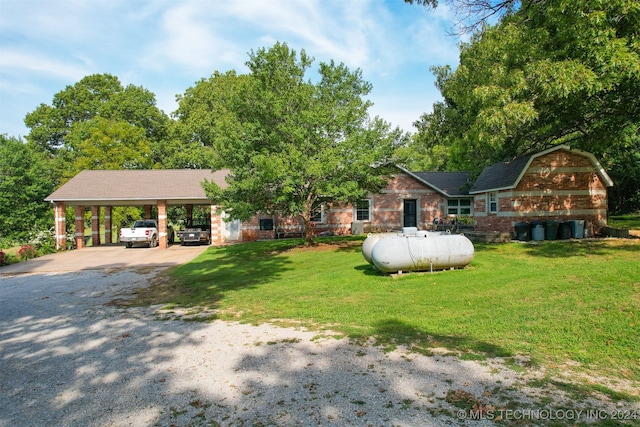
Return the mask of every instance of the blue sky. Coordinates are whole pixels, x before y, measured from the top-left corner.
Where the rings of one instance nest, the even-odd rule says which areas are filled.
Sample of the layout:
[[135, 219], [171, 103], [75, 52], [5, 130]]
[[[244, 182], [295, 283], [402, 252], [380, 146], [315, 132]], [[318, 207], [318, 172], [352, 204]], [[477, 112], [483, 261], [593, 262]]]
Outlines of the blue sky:
[[315, 60], [313, 68], [332, 59], [344, 63], [351, 69], [360, 68], [366, 81], [372, 83], [373, 89], [368, 98], [375, 104], [369, 112], [408, 131], [413, 131], [412, 123], [423, 113], [431, 111], [433, 103], [441, 98], [428, 67], [448, 64], [455, 68], [458, 62], [458, 39], [447, 34], [455, 19], [444, 3], [435, 10], [407, 4], [400, 0], [63, 0], [0, 0], [0, 134], [17, 137], [28, 135], [23, 118], [42, 103], [51, 105], [54, 94], [92, 74], [108, 73], [117, 76], [123, 85], [143, 86], [155, 94], [158, 107], [169, 114], [176, 110], [175, 96], [216, 71], [236, 70], [245, 74], [248, 52], [283, 41], [296, 50], [305, 49]]

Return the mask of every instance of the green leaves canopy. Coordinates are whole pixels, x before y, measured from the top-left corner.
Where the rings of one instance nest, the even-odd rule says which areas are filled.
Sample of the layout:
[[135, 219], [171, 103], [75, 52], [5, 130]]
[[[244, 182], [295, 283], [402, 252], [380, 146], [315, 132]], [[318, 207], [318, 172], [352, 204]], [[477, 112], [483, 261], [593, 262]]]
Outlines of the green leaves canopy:
[[33, 147], [17, 139], [0, 135], [0, 239], [25, 239], [33, 232], [49, 228], [53, 222], [53, 215], [50, 204], [43, 200], [55, 189], [51, 178], [50, 161], [46, 155]]
[[367, 113], [371, 103], [363, 98], [371, 91], [371, 85], [363, 80], [361, 70], [351, 71], [342, 64], [319, 64], [317, 83], [304, 78], [313, 61], [303, 50], [299, 56], [285, 44], [278, 43], [271, 48], [251, 52], [247, 64], [251, 74], [219, 73], [189, 89], [181, 100], [178, 119], [193, 130], [192, 139], [213, 147], [217, 157], [215, 167], [231, 169], [227, 189], [223, 190], [209, 182], [205, 188], [210, 198], [233, 218], [245, 220], [259, 212], [289, 216], [301, 216], [306, 226], [308, 243], [312, 241], [310, 219], [323, 202], [350, 202], [365, 197], [368, 192], [381, 190], [392, 172], [395, 149], [406, 136], [398, 129], [391, 129], [390, 125], [378, 118], [370, 119]]
[[[592, 152], [602, 160], [616, 182], [628, 182], [628, 172], [637, 168], [619, 163], [624, 157], [636, 163], [640, 142], [640, 5], [635, 0], [532, 0], [523, 2], [518, 10], [504, 16], [498, 24], [475, 34], [469, 43], [461, 45], [459, 66], [454, 72], [448, 67], [433, 68], [444, 101], [435, 106], [433, 113], [423, 115], [417, 123], [419, 133], [414, 139], [418, 147], [415, 152], [429, 154], [446, 152], [446, 159], [438, 165], [451, 170], [464, 169], [477, 173], [488, 164], [528, 152], [564, 143]], [[637, 197], [640, 175], [633, 179], [637, 187], [622, 190]]]
[[110, 169], [149, 168], [164, 160], [157, 154], [169, 131], [169, 118], [155, 106], [155, 95], [144, 88], [132, 85], [123, 88], [117, 77], [107, 74], [88, 75], [77, 83], [55, 94], [51, 105], [42, 104], [34, 111], [26, 115], [25, 122], [31, 131], [27, 139], [42, 151], [55, 155], [61, 174], [67, 178], [84, 169]]

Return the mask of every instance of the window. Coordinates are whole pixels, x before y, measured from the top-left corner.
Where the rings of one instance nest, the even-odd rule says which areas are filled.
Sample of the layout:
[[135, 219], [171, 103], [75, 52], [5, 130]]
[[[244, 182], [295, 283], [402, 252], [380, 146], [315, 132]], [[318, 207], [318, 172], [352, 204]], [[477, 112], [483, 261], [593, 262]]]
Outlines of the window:
[[490, 192], [492, 193], [488, 193], [488, 208], [490, 213], [496, 213], [498, 210], [497, 193], [495, 192]]
[[465, 215], [471, 215], [471, 199], [448, 199], [447, 214], [450, 215], [460, 216]]
[[369, 199], [363, 199], [355, 203], [355, 217], [356, 221], [371, 221], [371, 203]]
[[263, 231], [270, 231], [274, 229], [274, 225], [273, 220], [272, 218], [264, 218], [259, 220], [260, 224], [260, 230]]
[[470, 200], [466, 199], [449, 199], [447, 205], [447, 214], [456, 216], [463, 215], [471, 215], [471, 204]]
[[326, 222], [325, 217], [325, 204], [318, 206], [314, 212], [313, 216], [311, 217], [310, 221], [314, 223], [320, 223], [322, 224]]

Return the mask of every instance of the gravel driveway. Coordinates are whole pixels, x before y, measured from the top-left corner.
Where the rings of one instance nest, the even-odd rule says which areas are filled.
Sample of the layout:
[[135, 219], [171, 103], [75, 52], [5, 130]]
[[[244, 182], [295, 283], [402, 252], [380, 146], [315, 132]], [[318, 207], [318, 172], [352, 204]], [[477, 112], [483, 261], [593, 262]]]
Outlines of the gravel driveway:
[[[528, 415], [504, 411], [545, 409], [542, 400], [568, 409], [564, 416], [577, 416], [580, 408], [600, 408], [609, 411], [620, 408], [606, 400], [585, 399], [576, 404], [562, 390], [540, 390], [526, 384], [529, 379], [541, 377], [545, 372], [516, 373], [500, 360], [465, 361], [445, 353], [426, 356], [401, 350], [386, 353], [377, 347], [324, 336], [311, 332], [265, 325], [254, 326], [218, 321], [209, 323], [168, 320], [157, 308], [119, 308], [107, 304], [115, 298], [126, 297], [135, 287], [144, 287], [160, 269], [130, 267], [62, 272], [39, 272], [14, 275], [0, 274], [0, 426], [279, 426], [368, 426], [493, 425], [492, 418], [520, 420]], [[546, 424], [552, 414], [532, 413], [530, 420], [537, 425]], [[464, 420], [475, 413], [483, 420]], [[463, 410], [474, 405], [477, 412]]]

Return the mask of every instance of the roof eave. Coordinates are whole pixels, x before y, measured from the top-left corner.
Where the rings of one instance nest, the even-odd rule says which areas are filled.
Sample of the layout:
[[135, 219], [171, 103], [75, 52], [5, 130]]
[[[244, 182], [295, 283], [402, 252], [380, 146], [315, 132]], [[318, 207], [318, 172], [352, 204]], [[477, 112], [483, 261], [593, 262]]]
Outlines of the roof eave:
[[135, 206], [144, 205], [145, 202], [152, 203], [156, 203], [160, 200], [165, 200], [168, 205], [195, 204], [210, 204], [211, 200], [206, 197], [177, 197], [173, 198], [161, 197], [150, 197], [130, 199], [116, 198], [57, 198], [47, 197], [43, 201], [53, 203], [62, 202], [71, 206], [89, 205], [112, 206]]
[[600, 163], [592, 153], [577, 149], [572, 149], [571, 151], [578, 153], [588, 158], [592, 163], [598, 174], [605, 183], [606, 187], [613, 187], [614, 183], [606, 171]]
[[515, 188], [517, 186], [506, 186], [504, 187], [500, 187], [492, 188], [477, 190], [469, 191], [469, 195], [474, 195], [483, 193], [500, 191], [507, 190], [511, 190]]

